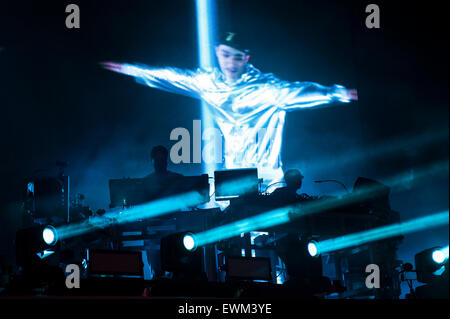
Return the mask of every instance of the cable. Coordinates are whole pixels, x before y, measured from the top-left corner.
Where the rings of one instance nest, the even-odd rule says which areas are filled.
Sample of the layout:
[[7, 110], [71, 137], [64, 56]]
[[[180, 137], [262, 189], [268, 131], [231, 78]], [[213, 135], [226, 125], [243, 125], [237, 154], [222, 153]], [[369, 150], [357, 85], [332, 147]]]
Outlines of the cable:
[[349, 192], [349, 191], [345, 185], [345, 184], [337, 180], [329, 179], [331, 180], [318, 180], [313, 182], [317, 183], [332, 182], [336, 183], [340, 185], [345, 189], [348, 194]]
[[264, 191], [265, 194], [269, 188], [274, 185], [279, 184], [286, 184], [283, 182], [274, 182], [276, 183], [269, 184]]

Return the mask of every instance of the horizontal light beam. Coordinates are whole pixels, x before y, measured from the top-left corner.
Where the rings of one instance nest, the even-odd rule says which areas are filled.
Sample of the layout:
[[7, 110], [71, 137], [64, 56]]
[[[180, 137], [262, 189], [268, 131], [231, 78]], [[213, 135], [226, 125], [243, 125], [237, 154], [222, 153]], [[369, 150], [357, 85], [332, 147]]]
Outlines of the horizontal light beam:
[[[160, 199], [144, 204], [139, 205], [119, 211], [110, 211], [102, 216], [91, 218], [85, 222], [66, 225], [56, 228], [56, 232], [59, 240], [63, 240], [69, 238], [82, 235], [94, 231], [108, 227], [112, 225], [133, 222], [146, 219], [153, 218], [168, 214], [173, 212], [190, 208], [199, 205], [204, 202], [203, 197], [198, 191], [193, 191], [182, 194]], [[225, 191], [249, 190], [255, 182], [249, 177], [245, 177], [224, 183], [223, 187]]]
[[116, 224], [120, 224], [137, 221], [143, 219], [153, 218], [173, 212], [178, 210], [196, 206], [202, 202], [203, 197], [200, 193], [192, 191], [184, 194], [156, 200], [151, 202], [119, 211], [120, 212], [114, 211], [107, 213], [102, 216], [91, 218], [86, 222], [82, 223], [71, 224], [57, 228], [57, 233], [60, 239], [66, 239], [71, 237], [83, 235], [83, 234], [110, 226]]
[[449, 212], [447, 211], [438, 213], [414, 219], [404, 222], [380, 227], [365, 231], [347, 235], [332, 239], [328, 239], [317, 243], [316, 245], [320, 254], [360, 245], [379, 240], [406, 234], [444, 225], [449, 223]]
[[[323, 199], [300, 204], [286, 206], [235, 222], [221, 226], [196, 234], [196, 240], [199, 246], [206, 245], [236, 236], [244, 232], [255, 231], [287, 223], [294, 219], [300, 218], [305, 216], [319, 213], [343, 206], [349, 205], [371, 198], [375, 193], [379, 191], [379, 187], [366, 187], [347, 195], [340, 197]], [[434, 174], [437, 172], [448, 171], [448, 163], [438, 162], [421, 169], [418, 174], [418, 178], [423, 178], [430, 174]], [[400, 174], [390, 179], [389, 187], [395, 187], [407, 182], [410, 177], [404, 174]]]
[[284, 207], [256, 216], [245, 219], [225, 225], [214, 228], [194, 235], [197, 245], [201, 246], [220, 241], [221, 240], [237, 236], [242, 233], [250, 232], [254, 230], [263, 229], [289, 222], [289, 214], [291, 210], [289, 207]]

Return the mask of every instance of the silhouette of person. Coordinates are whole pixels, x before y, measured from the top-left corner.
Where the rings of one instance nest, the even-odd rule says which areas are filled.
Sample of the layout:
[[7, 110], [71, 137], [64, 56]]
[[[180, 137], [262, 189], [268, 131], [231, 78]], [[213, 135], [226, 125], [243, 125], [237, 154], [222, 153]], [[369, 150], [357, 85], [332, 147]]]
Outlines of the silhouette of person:
[[168, 162], [168, 150], [163, 146], [159, 145], [154, 147], [151, 152], [151, 158], [154, 168], [154, 172], [148, 175], [149, 178], [155, 177], [159, 179], [174, 177], [179, 177], [183, 176], [183, 175], [167, 170]]
[[296, 193], [300, 189], [301, 189], [304, 176], [303, 176], [299, 170], [295, 169], [289, 169], [284, 174], [285, 185], [287, 186], [275, 189], [271, 195], [274, 200], [279, 201], [283, 203], [291, 203], [298, 200], [302, 197]]
[[[154, 169], [152, 173], [146, 176], [148, 182], [146, 190], [151, 194], [149, 198], [163, 198], [170, 195], [172, 189], [176, 189], [183, 181], [182, 179], [183, 175], [167, 170], [168, 162], [168, 150], [162, 145], [154, 146], [151, 152], [151, 158]], [[146, 246], [145, 250], [147, 257], [148, 264], [150, 265], [153, 279], [161, 277], [164, 273], [161, 267], [160, 252], [159, 247], [155, 249], [159, 244], [159, 238], [152, 240], [152, 245]]]

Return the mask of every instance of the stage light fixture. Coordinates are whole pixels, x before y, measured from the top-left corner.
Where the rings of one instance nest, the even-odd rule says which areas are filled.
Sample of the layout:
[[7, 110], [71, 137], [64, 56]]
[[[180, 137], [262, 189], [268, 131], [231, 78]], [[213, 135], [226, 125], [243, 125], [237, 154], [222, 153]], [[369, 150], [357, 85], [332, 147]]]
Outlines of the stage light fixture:
[[437, 250], [433, 252], [432, 257], [433, 261], [439, 264], [443, 262], [445, 259], [445, 257], [441, 250]]
[[55, 227], [51, 225], [39, 225], [17, 231], [16, 236], [16, 263], [21, 266], [24, 265], [37, 262], [53, 254], [58, 248], [58, 236]]
[[445, 247], [447, 248], [437, 249], [434, 252], [433, 250], [432, 257], [433, 261], [438, 264], [442, 264], [448, 259], [449, 253], [449, 246]]
[[196, 238], [192, 232], [187, 231], [171, 234], [162, 238], [161, 239], [160, 251], [161, 255], [161, 266], [164, 271], [168, 271], [173, 273], [175, 278], [188, 278], [199, 277], [202, 272], [202, 250], [197, 248]]
[[194, 235], [190, 233], [188, 233], [184, 235], [183, 240], [183, 244], [185, 248], [189, 251], [191, 251], [195, 249], [196, 247], [196, 243]]
[[47, 245], [51, 245], [51, 246], [55, 245], [58, 239], [56, 230], [53, 226], [49, 225], [45, 227], [42, 232], [42, 237], [44, 241]]
[[307, 247], [309, 253], [312, 257], [316, 257], [320, 255], [320, 253], [318, 249], [317, 243], [314, 241], [310, 241], [307, 246]]
[[445, 257], [445, 248], [439, 247], [434, 247], [427, 249], [420, 252], [415, 255], [415, 265], [417, 276], [417, 281], [424, 283], [430, 283], [434, 279], [439, 278], [448, 266], [448, 258]]

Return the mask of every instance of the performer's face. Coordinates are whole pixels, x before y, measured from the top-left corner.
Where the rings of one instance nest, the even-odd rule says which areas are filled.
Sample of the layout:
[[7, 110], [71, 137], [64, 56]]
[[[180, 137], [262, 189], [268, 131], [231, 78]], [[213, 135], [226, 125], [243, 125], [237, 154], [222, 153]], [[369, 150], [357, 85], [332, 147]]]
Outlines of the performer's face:
[[242, 74], [245, 70], [246, 65], [249, 59], [249, 55], [242, 51], [237, 50], [229, 46], [222, 44], [216, 47], [216, 53], [221, 70], [224, 74], [227, 80], [228, 81], [233, 82], [239, 79]]

